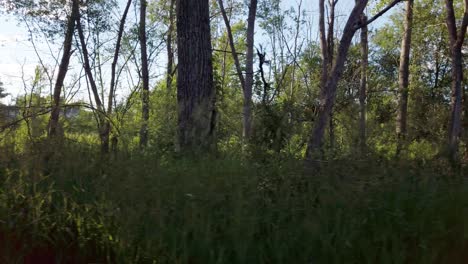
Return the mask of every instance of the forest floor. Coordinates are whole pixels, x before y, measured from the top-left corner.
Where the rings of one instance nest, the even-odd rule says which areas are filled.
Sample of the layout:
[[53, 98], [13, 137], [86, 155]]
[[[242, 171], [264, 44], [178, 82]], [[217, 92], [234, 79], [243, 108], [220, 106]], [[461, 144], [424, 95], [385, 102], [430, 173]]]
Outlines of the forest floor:
[[34, 154], [12, 156], [0, 160], [0, 263], [341, 263], [468, 263], [468, 185], [462, 172], [454, 172], [443, 162], [433, 161], [417, 162], [387, 161], [369, 158], [364, 161], [336, 160], [325, 164], [319, 174], [303, 176], [302, 162], [297, 160], [259, 160], [222, 158], [184, 159], [173, 157], [157, 158], [153, 155], [118, 155], [104, 161], [88, 150], [74, 149], [51, 161], [53, 165], [48, 174], [39, 173], [40, 161]]

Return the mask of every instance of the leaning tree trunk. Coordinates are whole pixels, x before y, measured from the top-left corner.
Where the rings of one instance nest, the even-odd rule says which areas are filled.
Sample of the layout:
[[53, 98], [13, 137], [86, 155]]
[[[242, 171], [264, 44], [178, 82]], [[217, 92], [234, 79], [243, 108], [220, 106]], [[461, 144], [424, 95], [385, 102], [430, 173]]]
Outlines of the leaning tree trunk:
[[463, 90], [462, 86], [463, 76], [463, 72], [462, 49], [468, 25], [468, 0], [464, 0], [465, 10], [461, 26], [459, 30], [457, 30], [455, 14], [453, 3], [453, 0], [445, 0], [446, 4], [446, 10], [447, 14], [446, 21], [449, 34], [452, 70], [452, 87], [451, 110], [451, 118], [449, 130], [449, 156], [452, 161], [457, 161], [459, 157], [459, 142], [461, 134], [462, 104]]
[[338, 83], [343, 73], [345, 63], [351, 42], [356, 31], [362, 27], [374, 21], [402, 0], [394, 0], [388, 5], [373, 17], [363, 24], [361, 20], [361, 16], [369, 0], [356, 0], [356, 3], [347, 21], [339, 44], [336, 58], [331, 71], [322, 90], [320, 100], [320, 105], [318, 110], [317, 119], [314, 124], [307, 146], [305, 161], [305, 168], [307, 173], [318, 169], [320, 163], [318, 159], [321, 154], [321, 150], [323, 143], [324, 133], [331, 114], [335, 103]]
[[146, 147], [148, 143], [148, 132], [149, 110], [149, 76], [148, 63], [147, 48], [146, 25], [146, 18], [147, 0], [140, 0], [140, 14], [139, 33], [139, 37], [141, 52], [141, 61], [142, 93], [142, 121], [140, 131], [140, 143], [139, 141], [140, 148]]
[[[342, 37], [339, 44], [337, 56], [334, 64], [328, 78], [326, 78], [324, 87], [322, 88], [320, 105], [318, 113], [318, 117], [314, 124], [307, 148], [305, 164], [306, 168], [316, 168], [318, 164], [317, 159], [321, 154], [320, 152], [323, 142], [324, 133], [331, 114], [335, 101], [338, 82], [342, 75], [348, 51], [354, 35], [358, 28], [356, 25], [359, 25], [361, 15], [368, 1], [362, 1], [356, 3], [345, 26]], [[323, 65], [322, 68], [326, 68]]]
[[79, 13], [79, 0], [72, 0], [72, 10], [70, 15], [68, 19], [63, 46], [63, 50], [61, 62], [59, 66], [57, 78], [54, 88], [53, 97], [53, 103], [52, 107], [51, 114], [48, 126], [48, 136], [51, 138], [56, 136], [59, 124], [60, 106], [62, 87], [63, 87], [65, 78], [67, 73], [71, 55], [72, 55], [72, 51], [71, 51], [76, 20], [78, 19]]
[[182, 151], [207, 150], [212, 146], [215, 123], [215, 92], [213, 80], [212, 49], [211, 42], [210, 27], [209, 0], [177, 0], [177, 27], [178, 63], [177, 88], [178, 114], [178, 130], [179, 144]]
[[97, 109], [98, 125], [98, 131], [101, 142], [101, 153], [107, 153], [109, 149], [108, 143], [105, 139], [105, 134], [104, 136], [106, 118], [105, 109], [102, 101], [99, 94], [96, 82], [93, 75], [89, 58], [89, 53], [87, 47], [86, 40], [81, 23], [81, 16], [79, 16], [76, 21], [76, 25], [80, 42], [82, 55], [83, 59], [84, 69], [95, 100], [96, 105]]
[[360, 113], [359, 118], [359, 139], [360, 153], [364, 154], [366, 150], [366, 108], [367, 86], [367, 79], [368, 57], [368, 28], [366, 24], [367, 22], [367, 18], [363, 13], [361, 19], [361, 20], [364, 25], [361, 29], [360, 42], [361, 40], [361, 76], [359, 94], [359, 109]]
[[406, 7], [406, 13], [404, 25], [404, 33], [401, 45], [400, 61], [399, 70], [399, 92], [397, 113], [396, 124], [397, 146], [396, 154], [399, 155], [407, 135], [407, 114], [408, 104], [409, 82], [409, 66], [410, 60], [411, 42], [413, 19], [413, 4], [414, 0], [407, 0]]
[[[117, 65], [120, 53], [121, 46], [125, 25], [126, 20], [132, 1], [133, 0], [128, 0], [120, 21], [119, 25], [119, 29], [117, 33], [117, 37], [116, 44], [114, 49], [114, 53], [113, 60], [111, 64], [111, 76], [109, 92], [108, 96], [107, 109], [107, 118], [103, 132], [102, 138], [103, 142], [102, 148], [105, 152], [109, 152], [109, 147], [110, 135], [112, 127], [109, 119], [112, 113], [113, 109], [113, 105], [117, 80]], [[117, 141], [117, 136], [113, 138]], [[114, 144], [113, 149], [117, 148]]]

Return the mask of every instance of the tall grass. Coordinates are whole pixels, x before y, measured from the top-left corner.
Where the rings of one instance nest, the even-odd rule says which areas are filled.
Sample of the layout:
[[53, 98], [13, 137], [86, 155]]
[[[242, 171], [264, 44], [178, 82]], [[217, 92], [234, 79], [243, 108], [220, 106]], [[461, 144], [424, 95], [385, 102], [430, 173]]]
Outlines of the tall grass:
[[120, 154], [104, 161], [88, 150], [73, 148], [63, 152], [49, 176], [37, 174], [17, 157], [0, 165], [0, 254], [2, 263], [24, 263], [31, 259], [48, 258], [60, 263], [341, 263], [468, 263], [468, 197], [468, 186], [462, 177], [450, 176], [438, 166], [379, 163], [372, 161], [358, 163], [344, 160], [332, 162], [323, 168], [321, 175], [303, 177], [300, 161], [256, 162], [252, 160], [221, 158], [184, 159], [172, 157], [157, 158], [150, 154]]

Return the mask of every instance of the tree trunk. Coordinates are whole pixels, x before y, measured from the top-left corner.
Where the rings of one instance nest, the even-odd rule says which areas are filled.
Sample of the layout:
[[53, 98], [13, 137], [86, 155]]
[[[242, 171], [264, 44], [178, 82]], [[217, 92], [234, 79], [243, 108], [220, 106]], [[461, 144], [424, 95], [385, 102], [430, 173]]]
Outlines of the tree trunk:
[[[364, 24], [361, 20], [361, 16], [369, 0], [356, 0], [355, 5], [347, 21], [339, 44], [336, 58], [331, 71], [325, 85], [320, 98], [320, 105], [318, 110], [317, 119], [314, 124], [307, 146], [305, 161], [305, 168], [307, 173], [312, 172], [319, 168], [320, 163], [318, 159], [320, 156], [320, 151], [322, 147], [324, 134], [331, 113], [336, 99], [337, 86], [343, 72], [345, 63], [351, 42], [356, 31], [360, 28], [374, 21], [402, 0], [394, 0], [378, 13]], [[323, 0], [321, 0], [319, 8], [323, 13]], [[323, 27], [321, 25], [323, 20], [319, 20], [319, 27]], [[325, 32], [321, 28], [320, 32]]]
[[140, 148], [146, 147], [148, 143], [148, 132], [149, 110], [149, 78], [148, 63], [147, 48], [146, 25], [146, 18], [147, 0], [140, 0], [140, 12], [139, 35], [139, 39], [141, 51], [141, 63], [142, 85], [142, 94], [141, 92], [142, 100], [142, 122], [140, 132], [140, 143], [139, 141]]
[[84, 69], [92, 91], [95, 101], [97, 109], [98, 123], [98, 130], [101, 142], [101, 153], [108, 153], [109, 149], [109, 142], [105, 140], [105, 134], [104, 136], [105, 127], [104, 125], [106, 121], [105, 110], [104, 106], [99, 95], [98, 89], [94, 78], [89, 60], [89, 53], [87, 47], [86, 40], [81, 23], [81, 16], [79, 16], [76, 21], [76, 25], [78, 32], [80, 43], [82, 49], [82, 53], [84, 65]]
[[169, 17], [169, 26], [167, 34], [166, 44], [168, 60], [167, 62], [167, 66], [166, 87], [167, 91], [170, 92], [172, 88], [173, 77], [174, 73], [174, 53], [173, 44], [174, 22], [175, 0], [171, 0], [170, 2]]
[[[367, 79], [368, 57], [368, 31], [367, 24], [361, 28], [360, 42], [361, 40], [361, 74], [359, 94], [359, 109], [360, 113], [359, 122], [359, 142], [360, 150], [361, 154], [364, 154], [366, 150], [366, 108], [367, 86]], [[363, 13], [361, 17], [363, 25], [367, 23], [367, 18]]]
[[246, 65], [245, 64], [246, 74], [244, 79], [237, 51], [236, 50], [229, 20], [223, 4], [223, 0], [218, 0], [221, 11], [226, 27], [230, 46], [238, 77], [242, 87], [243, 91], [243, 130], [242, 134], [244, 139], [248, 141], [250, 139], [252, 130], [252, 101], [253, 79], [253, 70], [254, 48], [254, 40], [255, 24], [257, 8], [257, 0], [250, 0], [249, 13], [247, 21], [247, 25], [246, 40], [247, 44]]
[[72, 0], [72, 10], [70, 15], [68, 19], [63, 46], [62, 58], [59, 66], [57, 78], [54, 88], [53, 97], [53, 103], [52, 107], [51, 114], [48, 126], [48, 136], [51, 138], [56, 136], [59, 124], [60, 106], [62, 88], [64, 84], [64, 80], [67, 73], [71, 55], [72, 55], [72, 51], [71, 51], [75, 26], [75, 23], [78, 18], [79, 14], [79, 0]]
[[241, 87], [245, 94], [245, 80], [243, 75], [241, 66], [237, 51], [235, 45], [231, 27], [230, 22], [224, 7], [223, 0], [218, 0], [218, 2], [224, 22], [225, 22], [226, 30], [230, 47], [236, 70], [239, 80], [241, 84]]
[[177, 80], [178, 122], [178, 130], [179, 144], [182, 151], [207, 150], [212, 146], [213, 140], [215, 113], [215, 93], [213, 81], [212, 48], [211, 44], [210, 25], [209, 0], [177, 0], [177, 32], [178, 58], [179, 62]]
[[406, 13], [404, 25], [404, 32], [402, 41], [401, 46], [400, 56], [399, 73], [399, 93], [396, 123], [397, 146], [396, 155], [399, 156], [407, 134], [407, 118], [409, 78], [409, 65], [410, 61], [411, 41], [412, 32], [413, 16], [413, 0], [407, 0], [406, 7]]
[[[323, 142], [324, 133], [332, 112], [336, 97], [337, 86], [343, 72], [346, 59], [352, 39], [360, 24], [360, 17], [367, 4], [367, 0], [357, 1], [350, 15], [346, 24], [340, 41], [336, 58], [331, 71], [326, 79], [321, 81], [326, 83], [325, 84], [321, 91], [320, 102], [320, 106], [318, 112], [318, 117], [314, 124], [309, 141], [307, 146], [305, 163], [306, 169], [314, 169], [318, 167], [318, 159], [321, 154], [321, 150]], [[322, 42], [325, 38], [324, 34], [324, 26], [319, 26], [320, 28]], [[323, 13], [323, 0], [321, 0], [319, 8]], [[326, 55], [327, 59], [328, 57], [327, 53], [322, 47], [322, 56]], [[327, 68], [325, 62], [322, 65], [322, 71]], [[323, 24], [322, 19], [320, 19], [319, 25]]]
[[254, 46], [255, 24], [257, 10], [258, 0], [251, 0], [249, 7], [249, 13], [247, 23], [247, 37], [246, 42], [247, 46], [246, 63], [246, 68], [245, 87], [244, 94], [243, 117], [243, 138], [249, 140], [252, 135], [252, 98], [254, 78], [253, 68], [254, 60]]
[[[109, 145], [111, 128], [111, 123], [109, 119], [112, 113], [113, 109], [113, 104], [117, 79], [116, 81], [117, 65], [121, 47], [121, 43], [124, 31], [126, 19], [132, 2], [132, 0], [128, 0], [120, 21], [119, 28], [117, 35], [116, 46], [115, 44], [114, 55], [113, 60], [111, 66], [111, 78], [108, 99], [107, 114], [107, 118], [103, 132], [102, 140], [103, 140], [102, 148], [106, 154], [109, 150]], [[113, 144], [111, 149], [115, 150], [117, 146]]]
[[333, 64], [334, 48], [334, 35], [335, 15], [335, 8], [338, 1], [339, 0], [329, 0], [328, 4], [330, 9], [329, 12], [328, 24], [327, 41], [327, 49], [328, 59], [327, 63], [328, 71], [329, 73], [331, 71]]
[[325, 0], [319, 0], [319, 29], [320, 39], [321, 55], [322, 61], [320, 89], [320, 98], [322, 99], [326, 95], [326, 91], [325, 87], [329, 74], [329, 47], [327, 40], [325, 25]]
[[455, 14], [453, 4], [453, 0], [445, 0], [447, 16], [446, 21], [449, 34], [452, 70], [452, 87], [451, 110], [451, 117], [449, 129], [449, 156], [451, 160], [455, 162], [459, 159], [459, 140], [461, 135], [462, 103], [463, 90], [462, 86], [463, 76], [462, 48], [467, 30], [468, 22], [468, 0], [464, 0], [465, 8], [464, 15], [460, 29], [457, 30]]

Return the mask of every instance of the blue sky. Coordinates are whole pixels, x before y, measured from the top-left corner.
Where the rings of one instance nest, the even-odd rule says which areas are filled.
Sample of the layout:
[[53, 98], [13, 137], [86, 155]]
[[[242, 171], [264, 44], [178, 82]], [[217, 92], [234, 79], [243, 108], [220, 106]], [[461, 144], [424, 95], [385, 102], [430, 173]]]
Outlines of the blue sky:
[[[3, 103], [11, 103], [13, 98], [24, 93], [22, 78], [22, 73], [27, 82], [30, 82], [35, 68], [39, 61], [31, 43], [28, 39], [28, 33], [24, 26], [19, 26], [17, 21], [11, 16], [3, 15], [0, 18], [1, 27], [0, 28], [0, 80], [3, 82], [7, 92], [11, 94], [8, 98], [2, 99]], [[343, 22], [353, 5], [355, 0], [340, 0], [337, 9], [338, 18]], [[317, 10], [318, 0], [303, 0], [303, 9], [307, 10], [312, 17], [312, 21], [314, 28], [317, 21], [318, 12]], [[42, 43], [37, 45], [39, 50], [47, 64], [53, 64], [53, 60], [46, 45]], [[299, 0], [284, 0], [282, 5], [285, 9], [291, 6], [296, 6]], [[386, 19], [384, 18], [378, 22], [379, 25], [383, 24]], [[58, 47], [52, 53], [58, 53]], [[340, 25], [339, 21], [337, 24]]]

